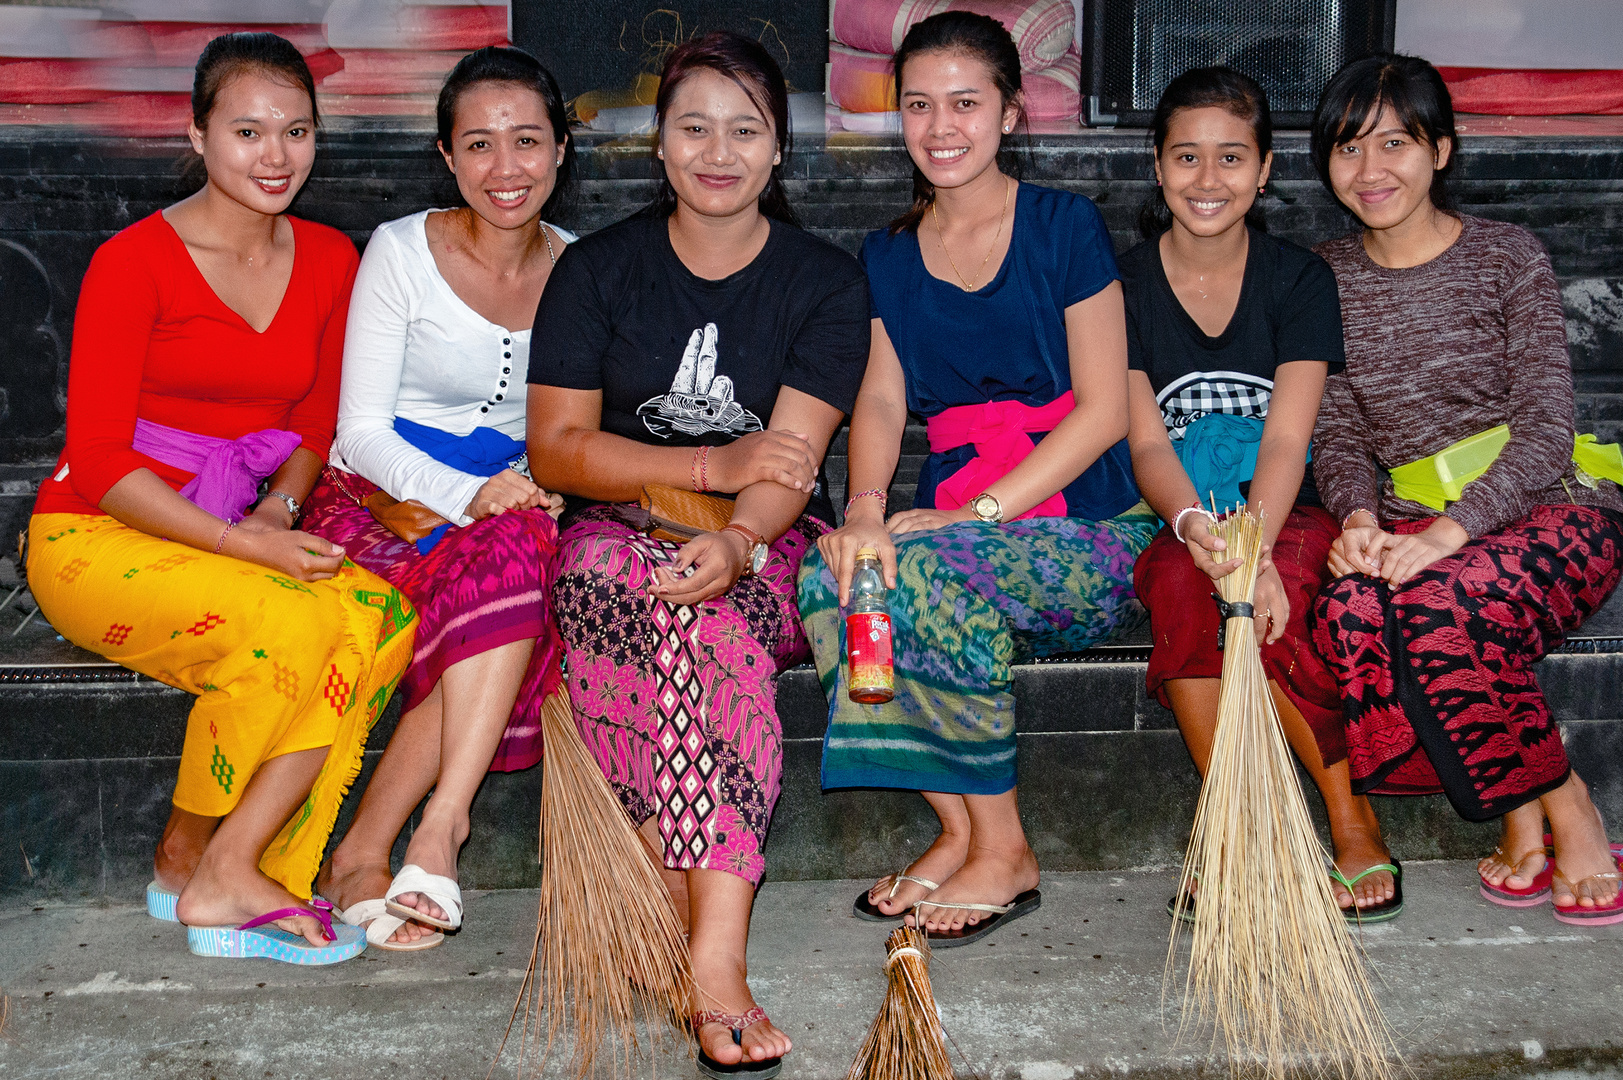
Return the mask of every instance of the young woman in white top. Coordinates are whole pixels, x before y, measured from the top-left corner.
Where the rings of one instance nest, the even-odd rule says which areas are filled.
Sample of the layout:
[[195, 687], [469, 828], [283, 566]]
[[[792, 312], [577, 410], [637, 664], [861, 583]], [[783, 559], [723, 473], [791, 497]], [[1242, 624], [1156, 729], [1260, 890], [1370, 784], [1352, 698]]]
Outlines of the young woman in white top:
[[[492, 46], [466, 56], [448, 76], [437, 103], [439, 146], [467, 205], [420, 213], [379, 226], [368, 244], [352, 295], [336, 436], [331, 460], [306, 507], [305, 528], [342, 545], [350, 557], [411, 596], [422, 620], [412, 663], [401, 679], [403, 715], [362, 799], [356, 818], [318, 877], [318, 888], [378, 947], [400, 949], [430, 948], [461, 923], [462, 905], [455, 878], [458, 853], [468, 835], [470, 804], [487, 770], [526, 769], [541, 757], [540, 706], [559, 683], [559, 649], [548, 606], [548, 574], [561, 501], [529, 480], [526, 456], [524, 375], [535, 308], [563, 246], [575, 237], [542, 221], [570, 176], [573, 160], [563, 101], [553, 77], [525, 52]], [[378, 493], [401, 502], [413, 501], [444, 520], [420, 539], [406, 540], [373, 515]], [[410, 813], [432, 789], [399, 875], [390, 878], [390, 852]]]

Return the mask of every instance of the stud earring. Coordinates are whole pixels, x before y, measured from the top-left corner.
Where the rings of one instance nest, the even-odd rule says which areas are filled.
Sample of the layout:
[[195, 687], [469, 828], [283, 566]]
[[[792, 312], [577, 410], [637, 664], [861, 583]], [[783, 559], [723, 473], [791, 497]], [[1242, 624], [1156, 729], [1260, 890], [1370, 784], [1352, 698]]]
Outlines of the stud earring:
[[1012, 132], [1012, 126], [1005, 126], [1002, 131], [1007, 134]]
[[1259, 197], [1262, 197], [1266, 195], [1266, 189], [1264, 185], [1259, 185], [1258, 192]]

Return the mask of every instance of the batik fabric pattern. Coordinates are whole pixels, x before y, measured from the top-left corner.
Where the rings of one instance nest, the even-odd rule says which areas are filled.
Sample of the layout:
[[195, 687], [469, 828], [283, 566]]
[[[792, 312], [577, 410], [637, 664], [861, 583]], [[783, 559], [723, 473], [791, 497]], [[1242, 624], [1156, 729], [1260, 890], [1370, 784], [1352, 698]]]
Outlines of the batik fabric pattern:
[[722, 870], [758, 885], [764, 871], [763, 848], [769, 821], [781, 788], [782, 732], [775, 701], [775, 676], [809, 656], [795, 603], [795, 579], [804, 555], [829, 526], [804, 515], [771, 545], [766, 565], [759, 575], [742, 577], [723, 595], [696, 605], [676, 605], [648, 597], [654, 568], [673, 562], [681, 545], [652, 539], [635, 527], [646, 517], [635, 506], [594, 505], [566, 520], [556, 564], [554, 608], [566, 652], [566, 676], [579, 731], [631, 818], [639, 824], [656, 815], [666, 868]]
[[71, 642], [198, 698], [189, 715], [173, 802], [179, 809], [214, 818], [232, 812], [260, 765], [276, 756], [326, 746], [326, 759], [306, 800], [264, 852], [260, 869], [299, 898], [307, 898], [345, 793], [359, 771], [364, 744], [410, 659], [417, 614], [400, 590], [348, 560], [332, 579], [306, 583], [266, 567], [157, 538], [104, 516], [36, 513], [29, 524], [29, 587], [51, 625]]
[[[1356, 793], [1410, 794], [1444, 792], [1460, 815], [1473, 822], [1498, 817], [1565, 783], [1570, 768], [1561, 738], [1532, 666], [1603, 605], [1618, 583], [1623, 552], [1623, 516], [1607, 509], [1551, 504], [1538, 506], [1512, 526], [1480, 537], [1393, 589], [1377, 578], [1360, 574], [1340, 578], [1322, 591], [1315, 611], [1314, 642], [1336, 674], [1343, 695], [1352, 786]], [[1410, 535], [1424, 529], [1431, 520], [1396, 523], [1393, 532]]]
[[452, 664], [515, 641], [534, 639], [535, 646], [490, 770], [504, 772], [530, 768], [543, 757], [541, 705], [560, 683], [561, 646], [550, 616], [549, 574], [558, 536], [554, 520], [542, 509], [511, 511], [448, 529], [427, 554], [382, 526], [361, 503], [378, 488], [363, 477], [328, 467], [306, 503], [300, 527], [344, 547], [347, 557], [401, 589], [415, 606], [420, 620], [412, 662], [400, 681], [404, 711], [420, 706]]
[[897, 586], [891, 593], [895, 697], [885, 705], [859, 705], [848, 698], [844, 632], [835, 579], [818, 552], [808, 557], [800, 575], [800, 605], [830, 712], [822, 763], [823, 788], [872, 787], [968, 794], [997, 794], [1010, 790], [1016, 782], [1016, 731], [1011, 667], [1026, 659], [1080, 651], [1138, 626], [1146, 614], [1132, 592], [1132, 566], [1160, 526], [1153, 512], [1142, 503], [1104, 522], [1075, 517], [1030, 519], [1001, 524], [970, 522], [896, 538]]
[[[1281, 639], [1261, 646], [1262, 667], [1312, 729], [1324, 766], [1335, 765], [1347, 758], [1346, 735], [1339, 684], [1334, 673], [1314, 646], [1309, 622], [1318, 594], [1331, 579], [1327, 566], [1329, 550], [1340, 531], [1336, 521], [1321, 508], [1298, 505], [1289, 513], [1272, 547], [1272, 559], [1291, 609]], [[1177, 679], [1219, 679], [1222, 672], [1222, 653], [1218, 647], [1220, 620], [1212, 594], [1216, 592], [1215, 582], [1194, 564], [1186, 544], [1175, 538], [1169, 525], [1161, 530], [1135, 566], [1135, 590], [1149, 611], [1153, 648], [1146, 675], [1146, 694], [1171, 709], [1165, 683]]]

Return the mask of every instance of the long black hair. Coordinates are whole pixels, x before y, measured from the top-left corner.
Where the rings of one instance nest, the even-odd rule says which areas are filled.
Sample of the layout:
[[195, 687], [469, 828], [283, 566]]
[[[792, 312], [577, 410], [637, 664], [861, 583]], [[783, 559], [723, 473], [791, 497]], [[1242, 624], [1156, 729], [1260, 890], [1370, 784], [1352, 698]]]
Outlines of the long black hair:
[[[701, 70], [711, 70], [729, 79], [741, 88], [756, 107], [772, 120], [780, 161], [772, 169], [767, 184], [758, 199], [761, 214], [798, 227], [800, 221], [789, 202], [781, 175], [789, 157], [790, 140], [787, 86], [779, 64], [759, 42], [730, 31], [716, 31], [692, 39], [674, 48], [666, 58], [656, 98], [656, 122], [661, 131], [676, 92], [685, 80]], [[660, 188], [654, 207], [666, 217], [677, 208], [677, 197], [661, 163]]]
[[[999, 21], [989, 16], [962, 10], [949, 10], [922, 20], [911, 27], [893, 57], [893, 75], [897, 102], [901, 100], [903, 71], [908, 60], [920, 54], [938, 52], [968, 56], [981, 62], [987, 69], [1005, 107], [1020, 100], [1021, 74], [1019, 52], [1010, 34]], [[934, 187], [915, 164], [912, 178], [913, 204], [907, 212], [890, 223], [890, 234], [916, 229], [936, 199]], [[1017, 178], [1020, 172], [1018, 158], [1008, 149], [1010, 141], [1005, 135], [1000, 142], [998, 167]], [[1022, 104], [1018, 126], [1026, 118]]]
[[436, 105], [437, 138], [442, 149], [453, 146], [456, 111], [463, 95], [474, 86], [489, 82], [512, 84], [533, 92], [541, 98], [548, 115], [554, 142], [564, 146], [553, 189], [541, 210], [542, 217], [549, 217], [572, 189], [575, 175], [575, 146], [569, 132], [566, 105], [554, 76], [528, 52], [512, 47], [488, 46], [467, 54], [450, 71], [439, 93]]
[[1459, 150], [1451, 96], [1437, 68], [1420, 57], [1399, 54], [1379, 53], [1348, 62], [1328, 82], [1322, 94], [1311, 126], [1311, 156], [1322, 183], [1334, 198], [1328, 165], [1335, 149], [1364, 135], [1376, 122], [1383, 106], [1390, 107], [1409, 136], [1436, 149], [1446, 139], [1452, 149], [1447, 164], [1433, 172], [1430, 188], [1431, 203], [1441, 210], [1453, 211], [1454, 203], [1448, 180]]
[[[1157, 161], [1165, 145], [1171, 122], [1176, 113], [1185, 109], [1219, 107], [1250, 124], [1260, 158], [1271, 152], [1273, 132], [1270, 105], [1264, 88], [1253, 78], [1225, 66], [1189, 69], [1171, 81], [1159, 99], [1150, 127], [1150, 140]], [[1138, 217], [1139, 231], [1147, 239], [1153, 239], [1171, 227], [1172, 215], [1159, 184], [1141, 206]], [[1259, 231], [1267, 231], [1259, 196], [1246, 213], [1246, 223]]]

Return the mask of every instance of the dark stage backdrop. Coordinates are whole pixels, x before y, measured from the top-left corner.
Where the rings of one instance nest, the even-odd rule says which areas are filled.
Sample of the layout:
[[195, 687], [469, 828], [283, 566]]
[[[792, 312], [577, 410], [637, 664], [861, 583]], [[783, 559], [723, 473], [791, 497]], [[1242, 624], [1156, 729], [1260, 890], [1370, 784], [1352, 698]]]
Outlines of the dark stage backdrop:
[[733, 30], [761, 39], [783, 67], [794, 90], [822, 92], [827, 58], [828, 0], [762, 0], [748, 5], [710, 0], [512, 0], [514, 42], [534, 53], [556, 76], [566, 97], [572, 98], [588, 90], [625, 88], [640, 71], [657, 72], [658, 44], [717, 29]]

